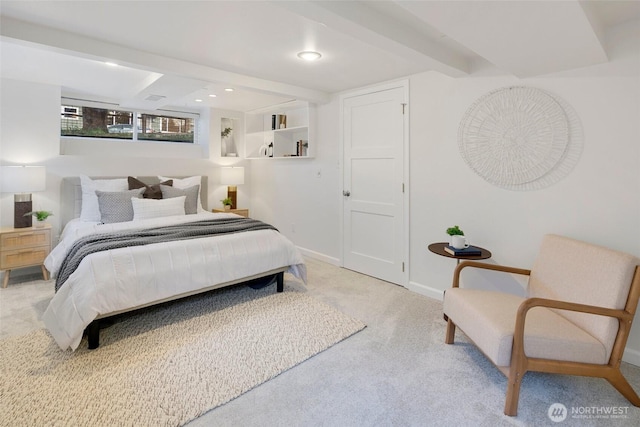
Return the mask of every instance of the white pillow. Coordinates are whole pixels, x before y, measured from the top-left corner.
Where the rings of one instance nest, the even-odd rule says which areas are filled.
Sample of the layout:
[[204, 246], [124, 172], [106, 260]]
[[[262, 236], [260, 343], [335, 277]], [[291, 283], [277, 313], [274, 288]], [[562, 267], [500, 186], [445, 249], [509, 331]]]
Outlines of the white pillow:
[[[158, 176], [161, 182], [169, 180], [173, 180], [173, 188], [184, 189], [197, 185], [201, 185], [202, 180], [201, 176], [194, 176], [182, 179], [166, 177], [162, 176]], [[201, 191], [198, 191], [197, 208], [197, 213], [204, 211], [201, 201]]]
[[184, 195], [186, 197], [185, 202], [185, 214], [189, 215], [198, 213], [197, 204], [197, 200], [199, 192], [200, 186], [198, 185], [184, 189], [178, 189], [171, 186], [164, 185], [160, 184], [160, 188], [162, 193], [162, 198], [167, 199]]
[[128, 182], [126, 178], [121, 179], [99, 180], [93, 180], [87, 176], [83, 175], [80, 175], [82, 194], [82, 201], [80, 217], [81, 221], [96, 222], [101, 222], [101, 217], [96, 190], [112, 192], [128, 190]]
[[131, 198], [133, 210], [133, 221], [137, 220], [178, 215], [185, 215], [185, 195], [168, 199], [145, 199]]

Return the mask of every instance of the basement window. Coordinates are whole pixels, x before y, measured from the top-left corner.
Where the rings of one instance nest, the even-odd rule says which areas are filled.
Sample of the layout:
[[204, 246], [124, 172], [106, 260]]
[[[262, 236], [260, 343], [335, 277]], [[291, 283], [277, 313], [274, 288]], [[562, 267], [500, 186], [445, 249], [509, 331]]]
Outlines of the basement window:
[[63, 98], [61, 105], [60, 128], [62, 137], [77, 137], [87, 139], [112, 139], [128, 141], [163, 142], [196, 144], [197, 115], [192, 113], [173, 112], [161, 113], [155, 112], [151, 114], [144, 112], [106, 108], [98, 103], [92, 102], [83, 103]]

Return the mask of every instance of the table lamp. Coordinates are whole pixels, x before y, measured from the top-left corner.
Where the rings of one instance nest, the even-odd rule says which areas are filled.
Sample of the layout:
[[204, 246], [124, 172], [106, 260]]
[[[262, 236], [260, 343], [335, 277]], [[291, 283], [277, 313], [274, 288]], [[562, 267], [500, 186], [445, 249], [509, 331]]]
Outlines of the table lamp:
[[228, 185], [228, 190], [227, 197], [231, 199], [232, 203], [231, 205], [231, 209], [237, 209], [237, 185], [244, 184], [244, 167], [221, 167], [221, 183], [227, 185]]
[[14, 193], [14, 228], [23, 228], [32, 226], [32, 215], [25, 216], [26, 213], [32, 212], [32, 197], [31, 192], [46, 190], [46, 168], [43, 166], [3, 166], [1, 169], [1, 191], [5, 193]]

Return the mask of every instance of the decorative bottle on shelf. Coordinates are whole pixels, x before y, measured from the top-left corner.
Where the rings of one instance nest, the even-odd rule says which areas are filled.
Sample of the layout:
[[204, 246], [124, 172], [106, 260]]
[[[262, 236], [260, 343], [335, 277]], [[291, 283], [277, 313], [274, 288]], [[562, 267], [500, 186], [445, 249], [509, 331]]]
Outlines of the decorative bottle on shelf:
[[268, 157], [273, 157], [273, 142], [270, 142], [269, 146], [268, 144], [268, 151], [267, 149]]

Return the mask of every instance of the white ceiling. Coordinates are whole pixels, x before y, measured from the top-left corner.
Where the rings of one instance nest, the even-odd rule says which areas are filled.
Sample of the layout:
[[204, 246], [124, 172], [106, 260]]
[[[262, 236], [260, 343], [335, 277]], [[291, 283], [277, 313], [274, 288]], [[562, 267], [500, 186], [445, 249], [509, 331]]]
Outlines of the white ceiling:
[[[607, 62], [606, 30], [630, 20], [640, 20], [640, 1], [578, 0], [500, 1], [96, 1], [0, 1], [1, 77], [62, 85], [64, 95], [105, 100], [129, 107], [152, 109], [168, 106], [194, 108], [205, 106], [244, 111], [298, 98], [322, 103], [329, 94], [430, 70], [461, 78], [486, 62], [519, 77], [535, 76]], [[296, 53], [303, 50], [319, 50], [323, 59], [309, 64], [297, 58]], [[119, 67], [106, 66], [105, 61], [117, 62]], [[159, 101], [148, 100], [149, 95], [160, 95]], [[224, 92], [225, 87], [234, 87], [234, 93]]]

